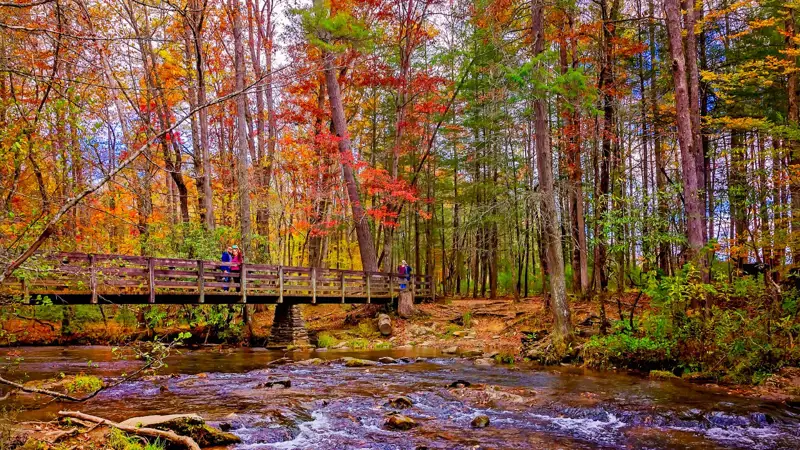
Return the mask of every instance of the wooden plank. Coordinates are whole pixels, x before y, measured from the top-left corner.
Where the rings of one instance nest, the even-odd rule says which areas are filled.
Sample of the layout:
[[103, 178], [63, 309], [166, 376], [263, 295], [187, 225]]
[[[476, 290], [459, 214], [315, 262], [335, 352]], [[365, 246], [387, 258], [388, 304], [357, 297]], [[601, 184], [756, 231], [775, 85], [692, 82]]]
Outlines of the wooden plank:
[[205, 275], [204, 271], [205, 269], [203, 260], [197, 260], [197, 271], [198, 277], [197, 275], [199, 294], [199, 303], [202, 304], [205, 302]]
[[279, 297], [277, 302], [279, 303], [283, 303], [284, 281], [283, 267], [279, 267], [278, 271], [279, 277]]
[[154, 304], [155, 302], [155, 297], [156, 293], [155, 286], [155, 277], [154, 273], [155, 267], [155, 262], [151, 257], [148, 261], [148, 273], [149, 295], [149, 303]]
[[312, 268], [311, 270], [311, 274], [312, 296], [312, 304], [316, 303], [317, 290], [316, 281], [316, 268]]
[[97, 292], [97, 275], [95, 263], [95, 255], [89, 255], [90, 275], [90, 288], [92, 292], [91, 300], [91, 304], [97, 304], [98, 299]]
[[240, 302], [244, 305], [247, 301], [247, 283], [246, 285], [247, 277], [247, 266], [243, 261], [240, 265], [240, 269], [241, 273], [240, 282], [241, 289], [240, 290], [241, 294], [241, 298]]

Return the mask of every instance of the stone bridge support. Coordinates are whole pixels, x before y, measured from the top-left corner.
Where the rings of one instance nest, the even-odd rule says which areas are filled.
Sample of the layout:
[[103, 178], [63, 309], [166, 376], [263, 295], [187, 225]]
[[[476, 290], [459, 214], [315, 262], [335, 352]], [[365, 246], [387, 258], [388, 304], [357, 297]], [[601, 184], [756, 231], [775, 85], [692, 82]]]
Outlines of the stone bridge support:
[[276, 304], [274, 319], [269, 338], [267, 344], [267, 348], [285, 348], [290, 345], [297, 346], [307, 346], [310, 344], [305, 322], [302, 316], [300, 305], [283, 303]]

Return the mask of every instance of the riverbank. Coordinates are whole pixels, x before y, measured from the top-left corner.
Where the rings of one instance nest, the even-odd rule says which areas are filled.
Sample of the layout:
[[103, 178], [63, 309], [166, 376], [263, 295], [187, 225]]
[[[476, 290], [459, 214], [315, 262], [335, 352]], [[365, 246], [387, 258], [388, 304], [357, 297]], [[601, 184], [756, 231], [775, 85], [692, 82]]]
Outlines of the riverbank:
[[[726, 370], [704, 371], [681, 365], [674, 355], [665, 356], [659, 347], [647, 347], [650, 337], [633, 338], [634, 334], [611, 330], [609, 336], [601, 337], [598, 303], [573, 301], [572, 305], [576, 334], [571, 353], [556, 361], [543, 361], [542, 344], [546, 345], [546, 330], [551, 329], [551, 315], [542, 298], [536, 297], [517, 301], [510, 299], [487, 300], [453, 299], [417, 305], [417, 314], [407, 321], [392, 314], [392, 334], [384, 337], [379, 331], [374, 316], [358, 317], [359, 306], [325, 305], [301, 305], [312, 345], [320, 350], [358, 351], [377, 350], [431, 349], [452, 357], [490, 358], [492, 363], [517, 363], [527, 360], [584, 365], [611, 371], [630, 369], [658, 378], [681, 378], [701, 385], [724, 386], [732, 392], [782, 401], [798, 401], [800, 397], [800, 369], [782, 366], [752, 382], [728, 377]], [[203, 307], [207, 320], [195, 308], [159, 306], [140, 310], [138, 318], [122, 306], [105, 306], [101, 315], [98, 306], [73, 307], [68, 321], [54, 320], [53, 307], [21, 308], [2, 322], [3, 334], [12, 345], [113, 345], [160, 336], [168, 338], [188, 331], [193, 336], [185, 342], [191, 348], [207, 347], [221, 349], [242, 346], [263, 347], [269, 334], [274, 306], [252, 310], [250, 331], [242, 326], [240, 307]], [[606, 306], [609, 319], [623, 324], [651, 316], [652, 310], [648, 297], [632, 293], [616, 298]], [[627, 346], [619, 350], [620, 342]]]
[[[428, 347], [371, 351], [316, 350], [281, 352], [250, 348], [184, 350], [169, 357], [169, 365], [159, 374], [131, 381], [107, 390], [87, 402], [76, 405], [38, 403], [39, 407], [17, 415], [16, 422], [37, 430], [42, 438], [51, 439], [55, 432], [79, 428], [75, 436], [68, 436], [45, 448], [109, 448], [107, 428], [94, 429], [95, 436], [84, 436], [85, 428], [73, 422], [49, 423], [61, 409], [71, 409], [119, 422], [139, 416], [196, 413], [210, 425], [234, 434], [243, 443], [226, 448], [303, 449], [379, 448], [384, 449], [466, 449], [479, 445], [492, 448], [583, 448], [790, 449], [800, 439], [797, 406], [760, 399], [745, 398], [719, 387], [701, 386], [680, 380], [655, 380], [625, 373], [600, 372], [578, 367], [553, 366], [545, 367], [526, 362], [484, 364], [484, 356], [456, 359]], [[26, 347], [19, 350], [28, 356], [20, 363], [18, 374], [42, 379], [84, 372], [102, 377], [107, 384], [139, 363], [115, 359], [110, 347]], [[38, 399], [26, 396], [32, 406]], [[23, 396], [14, 396], [13, 400], [21, 403]], [[407, 430], [394, 425], [409, 424]]]

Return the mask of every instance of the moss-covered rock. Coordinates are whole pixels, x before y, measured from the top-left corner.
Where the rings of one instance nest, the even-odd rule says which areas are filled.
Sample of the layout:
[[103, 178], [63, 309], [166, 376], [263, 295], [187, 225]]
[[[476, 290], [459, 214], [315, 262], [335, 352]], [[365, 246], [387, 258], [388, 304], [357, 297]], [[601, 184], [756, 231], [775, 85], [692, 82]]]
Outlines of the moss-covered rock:
[[412, 406], [413, 404], [412, 400], [404, 396], [400, 396], [395, 398], [391, 399], [387, 402], [387, 406], [394, 408], [401, 409], [407, 408]]
[[418, 426], [417, 422], [410, 418], [401, 414], [394, 413], [389, 415], [386, 419], [384, 426], [388, 429], [406, 431]]
[[673, 379], [679, 378], [671, 372], [662, 370], [651, 370], [649, 374], [649, 378], [654, 379], [660, 380]]
[[341, 359], [346, 367], [367, 367], [374, 366], [378, 365], [378, 362], [369, 360], [355, 358], [349, 357], [345, 357]]

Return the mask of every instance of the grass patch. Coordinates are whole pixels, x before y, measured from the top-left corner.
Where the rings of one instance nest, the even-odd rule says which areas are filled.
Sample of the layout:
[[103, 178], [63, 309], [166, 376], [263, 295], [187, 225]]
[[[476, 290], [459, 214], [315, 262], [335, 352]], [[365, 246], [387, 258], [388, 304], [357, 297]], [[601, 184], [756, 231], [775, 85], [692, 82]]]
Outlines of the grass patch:
[[164, 450], [165, 446], [158, 440], [154, 442], [144, 442], [141, 438], [130, 436], [118, 429], [112, 429], [107, 442], [108, 448], [115, 450]]
[[351, 333], [355, 336], [359, 338], [368, 339], [373, 338], [378, 335], [378, 331], [375, 325], [372, 321], [368, 321], [359, 323], [358, 326], [351, 330]]
[[375, 344], [374, 349], [379, 350], [387, 350], [392, 348], [392, 346], [391, 342], [382, 341]]
[[467, 311], [463, 313], [462, 317], [462, 321], [464, 328], [471, 328], [472, 324], [472, 313], [471, 311]]
[[331, 334], [324, 332], [317, 335], [317, 347], [322, 348], [328, 348], [332, 347], [337, 344], [338, 340], [331, 335]]
[[369, 342], [367, 339], [361, 338], [356, 338], [349, 341], [348, 342], [348, 347], [355, 350], [361, 350], [368, 349], [369, 347]]

